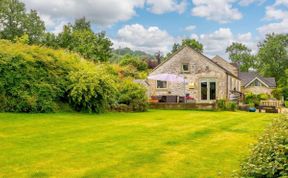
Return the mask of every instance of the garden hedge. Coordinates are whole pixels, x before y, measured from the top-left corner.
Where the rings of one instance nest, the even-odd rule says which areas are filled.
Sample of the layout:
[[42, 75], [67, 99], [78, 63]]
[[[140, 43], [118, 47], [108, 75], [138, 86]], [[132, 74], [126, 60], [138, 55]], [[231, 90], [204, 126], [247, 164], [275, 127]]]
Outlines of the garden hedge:
[[[0, 40], [0, 111], [9, 112], [54, 112], [60, 110], [62, 103], [67, 103], [77, 111], [102, 112], [111, 108], [111, 106], [118, 102], [119, 95], [119, 83], [124, 82], [118, 76], [104, 69], [102, 65], [94, 63], [84, 59], [80, 55], [63, 50], [56, 50], [44, 47], [27, 45], [18, 43], [14, 43], [4, 40]], [[145, 95], [145, 91], [138, 86], [139, 92]], [[134, 93], [135, 87], [130, 88]], [[139, 100], [140, 103], [145, 101]]]

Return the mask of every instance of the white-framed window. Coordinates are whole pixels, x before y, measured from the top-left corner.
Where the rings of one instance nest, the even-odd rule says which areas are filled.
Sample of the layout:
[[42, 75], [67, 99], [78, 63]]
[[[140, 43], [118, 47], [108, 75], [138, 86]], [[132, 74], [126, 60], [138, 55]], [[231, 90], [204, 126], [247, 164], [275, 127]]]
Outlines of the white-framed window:
[[207, 79], [205, 80], [201, 80], [200, 87], [201, 85], [201, 100], [216, 100], [217, 96], [215, 95], [217, 95], [216, 84], [216, 80], [211, 79]]
[[165, 81], [157, 80], [156, 83], [156, 88], [159, 89], [167, 89], [167, 81]]
[[189, 65], [188, 63], [184, 63], [183, 65], [182, 63], [182, 72], [190, 72]]
[[249, 86], [263, 86], [261, 82], [257, 79], [256, 80], [252, 82]]

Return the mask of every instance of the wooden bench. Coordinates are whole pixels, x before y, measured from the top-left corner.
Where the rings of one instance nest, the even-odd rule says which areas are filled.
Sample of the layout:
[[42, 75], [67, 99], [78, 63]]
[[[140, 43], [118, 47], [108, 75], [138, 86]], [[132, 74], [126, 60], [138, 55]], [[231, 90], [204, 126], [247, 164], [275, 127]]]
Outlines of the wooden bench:
[[260, 103], [259, 108], [259, 112], [261, 112], [261, 110], [265, 110], [265, 112], [270, 113], [278, 113], [282, 106], [282, 102], [278, 100], [261, 100]]
[[266, 113], [278, 113], [278, 108], [277, 108], [274, 106], [261, 106], [260, 104], [259, 108], [259, 112], [261, 112], [261, 110], [265, 110]]

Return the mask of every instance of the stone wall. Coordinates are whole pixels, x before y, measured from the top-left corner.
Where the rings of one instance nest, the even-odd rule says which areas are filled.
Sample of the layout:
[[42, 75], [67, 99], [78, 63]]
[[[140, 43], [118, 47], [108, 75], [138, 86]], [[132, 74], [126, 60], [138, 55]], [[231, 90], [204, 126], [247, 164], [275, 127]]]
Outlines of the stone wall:
[[[185, 93], [189, 93], [197, 102], [201, 102], [200, 89], [200, 82], [203, 80], [216, 80], [216, 95], [217, 99], [224, 99], [228, 98], [228, 94], [229, 90], [228, 91], [227, 84], [228, 76], [225, 71], [218, 66], [208, 58], [188, 47], [185, 47], [169, 59], [163, 63], [150, 73], [150, 75], [154, 75], [164, 73], [174, 74], [185, 77], [188, 84], [185, 85], [185, 89], [183, 83], [168, 82], [168, 86], [167, 89], [156, 89], [156, 80], [149, 80], [149, 88], [150, 92], [149, 92], [151, 96], [160, 95], [176, 95], [185, 96]], [[189, 64], [189, 69], [190, 69], [189, 73], [183, 73], [182, 68], [182, 64]], [[194, 88], [192, 89], [188, 87], [192, 85], [190, 84], [194, 84]]]
[[215, 110], [216, 108], [216, 103], [185, 103], [187, 104], [181, 103], [150, 103], [149, 106], [150, 109], [165, 109], [172, 110], [170, 109], [181, 110], [189, 110], [193, 109], [200, 110]]
[[242, 87], [242, 92], [244, 93], [248, 93], [259, 94], [263, 93], [271, 95], [271, 93], [273, 90], [273, 88], [269, 88], [265, 86], [249, 86], [251, 87], [243, 88]]

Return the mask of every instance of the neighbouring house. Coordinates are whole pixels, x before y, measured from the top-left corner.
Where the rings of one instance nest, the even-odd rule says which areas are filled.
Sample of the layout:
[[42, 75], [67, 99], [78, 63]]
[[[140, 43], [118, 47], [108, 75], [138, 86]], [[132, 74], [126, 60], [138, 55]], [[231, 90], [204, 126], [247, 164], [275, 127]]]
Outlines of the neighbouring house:
[[196, 102], [213, 102], [219, 99], [229, 99], [230, 95], [234, 92], [241, 92], [241, 81], [238, 76], [238, 71], [235, 70], [235, 67], [227, 62], [225, 63], [219, 59], [221, 57], [217, 56], [213, 60], [187, 46], [180, 49], [159, 65], [149, 74], [154, 75], [167, 73], [181, 76], [185, 78], [186, 84], [184, 82], [182, 83], [154, 80], [148, 80], [149, 86], [149, 92], [150, 96], [184, 96], [188, 97]]
[[241, 91], [244, 93], [250, 93], [257, 94], [264, 93], [270, 95], [271, 95], [272, 90], [276, 88], [276, 85], [275, 78], [270, 78], [272, 77], [267, 78], [263, 77], [256, 72], [252, 71], [248, 71], [250, 72], [240, 72], [239, 75], [240, 80], [241, 78], [242, 84]]
[[147, 79], [148, 87], [148, 94], [150, 98], [165, 96], [180, 96], [191, 99], [197, 103], [212, 103], [220, 99], [233, 99], [233, 96], [241, 97], [242, 93], [251, 92], [256, 94], [263, 93], [271, 93], [272, 89], [276, 87], [275, 80], [274, 78], [265, 78], [256, 73], [250, 72], [245, 73], [241, 72], [236, 64], [228, 62], [219, 56], [216, 56], [211, 59], [191, 48], [187, 46], [184, 46], [155, 68], [149, 75], [151, 76], [161, 74], [172, 74], [186, 78], [186, 83], [182, 83], [166, 81], [152, 80]]

